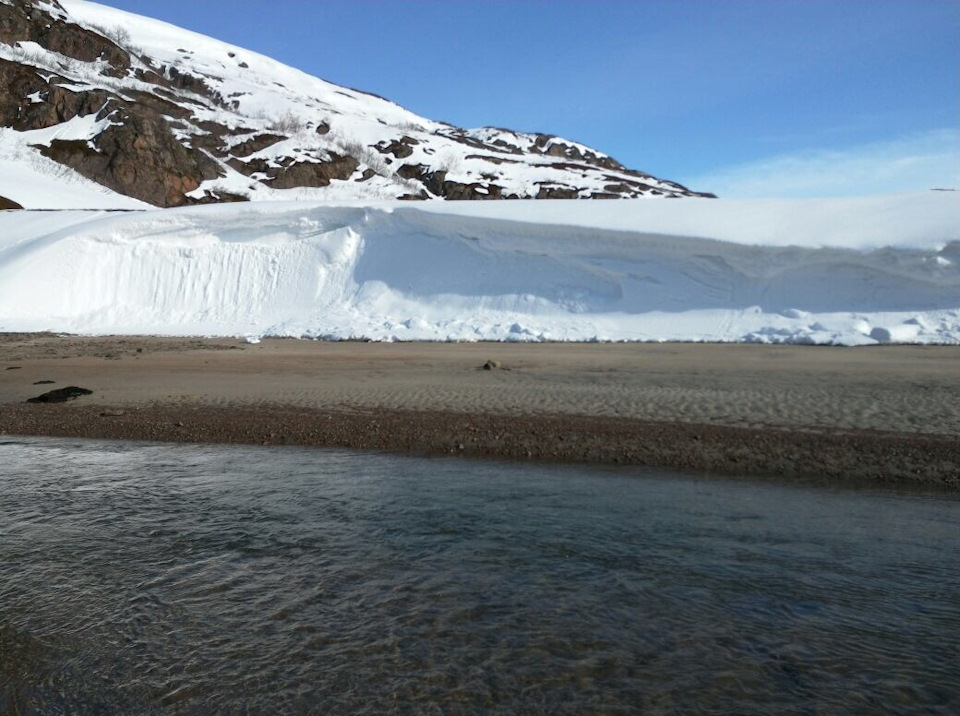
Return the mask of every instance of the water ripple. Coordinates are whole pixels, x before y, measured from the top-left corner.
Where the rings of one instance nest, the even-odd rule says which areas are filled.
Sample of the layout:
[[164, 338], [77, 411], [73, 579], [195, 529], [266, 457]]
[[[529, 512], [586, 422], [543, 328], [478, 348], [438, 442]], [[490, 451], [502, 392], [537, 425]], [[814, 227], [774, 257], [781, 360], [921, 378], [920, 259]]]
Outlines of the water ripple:
[[315, 450], [149, 445], [53, 440], [0, 441], [0, 713], [233, 713], [244, 711], [331, 713], [675, 713], [956, 713], [960, 709], [960, 502], [947, 496], [706, 480], [663, 475], [391, 457]]

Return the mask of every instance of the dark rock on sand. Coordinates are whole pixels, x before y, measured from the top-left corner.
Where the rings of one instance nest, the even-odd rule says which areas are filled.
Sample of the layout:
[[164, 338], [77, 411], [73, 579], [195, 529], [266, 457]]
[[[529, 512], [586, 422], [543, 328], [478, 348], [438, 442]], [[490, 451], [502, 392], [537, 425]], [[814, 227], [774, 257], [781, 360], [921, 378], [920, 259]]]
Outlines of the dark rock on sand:
[[42, 385], [55, 384], [56, 382], [57, 381], [49, 380], [43, 380], [33, 383], [33, 385]]
[[500, 361], [494, 360], [489, 360], [481, 366], [481, 370], [505, 370], [509, 371], [510, 369], [502, 364]]
[[81, 396], [91, 395], [93, 391], [87, 389], [73, 386], [63, 388], [54, 390], [43, 394], [34, 398], [27, 400], [28, 403], [61, 403], [73, 400]]

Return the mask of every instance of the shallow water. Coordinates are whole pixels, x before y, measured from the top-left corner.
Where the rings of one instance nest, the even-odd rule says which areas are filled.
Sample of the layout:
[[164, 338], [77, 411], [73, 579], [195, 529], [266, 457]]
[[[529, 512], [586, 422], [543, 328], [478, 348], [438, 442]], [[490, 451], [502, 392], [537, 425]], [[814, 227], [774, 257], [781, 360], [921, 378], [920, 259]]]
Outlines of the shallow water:
[[637, 712], [768, 713], [959, 712], [960, 699], [960, 501], [949, 495], [710, 480], [666, 474], [412, 458], [303, 449], [150, 445], [41, 439], [0, 439], [0, 713], [176, 713], [299, 712], [338, 713]]

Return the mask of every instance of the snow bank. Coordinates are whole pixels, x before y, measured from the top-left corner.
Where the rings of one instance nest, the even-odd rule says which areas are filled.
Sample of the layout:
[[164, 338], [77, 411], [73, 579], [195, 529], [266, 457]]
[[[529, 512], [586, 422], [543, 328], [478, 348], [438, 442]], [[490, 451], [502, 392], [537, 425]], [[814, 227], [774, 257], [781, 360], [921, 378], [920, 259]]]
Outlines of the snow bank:
[[275, 335], [384, 340], [689, 340], [867, 344], [881, 342], [960, 342], [960, 216], [955, 194], [930, 193], [871, 199], [757, 202], [647, 200], [612, 202], [261, 203], [115, 214], [100, 212], [0, 212], [0, 330], [231, 335]]

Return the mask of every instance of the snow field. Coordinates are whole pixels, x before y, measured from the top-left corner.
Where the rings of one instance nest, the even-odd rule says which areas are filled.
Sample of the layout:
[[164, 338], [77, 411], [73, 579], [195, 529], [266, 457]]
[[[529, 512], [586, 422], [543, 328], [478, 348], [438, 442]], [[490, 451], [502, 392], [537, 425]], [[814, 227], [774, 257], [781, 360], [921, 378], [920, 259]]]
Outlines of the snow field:
[[960, 343], [960, 224], [954, 195], [932, 193], [857, 200], [755, 202], [680, 200], [507, 202], [257, 203], [113, 214], [102, 212], [0, 212], [0, 330], [319, 337], [382, 340], [642, 340], [790, 342], [856, 345], [893, 342]]

